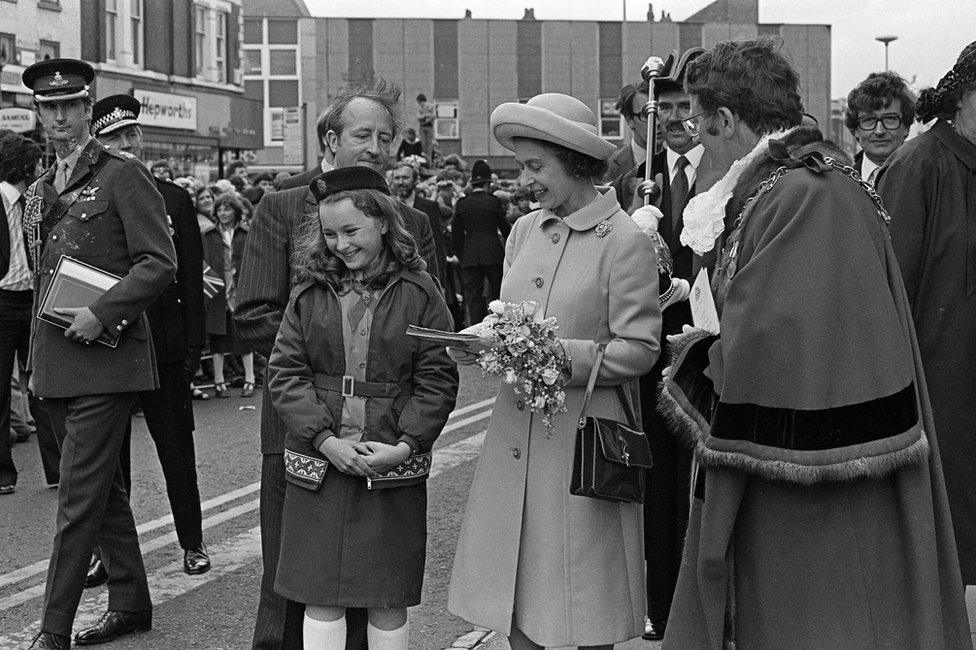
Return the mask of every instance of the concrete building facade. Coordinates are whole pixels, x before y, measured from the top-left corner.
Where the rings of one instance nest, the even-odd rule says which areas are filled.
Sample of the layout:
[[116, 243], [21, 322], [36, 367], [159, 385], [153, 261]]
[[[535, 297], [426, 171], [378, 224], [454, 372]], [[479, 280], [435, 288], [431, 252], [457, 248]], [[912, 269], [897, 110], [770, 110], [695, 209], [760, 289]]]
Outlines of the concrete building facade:
[[[630, 134], [612, 107], [622, 85], [639, 80], [640, 67], [649, 55], [665, 57], [673, 50], [683, 51], [694, 46], [710, 47], [718, 42], [767, 35], [782, 38], [784, 51], [799, 73], [805, 109], [826, 125], [830, 115], [830, 27], [826, 25], [759, 24], [757, 0], [719, 0], [683, 22], [537, 21], [530, 9], [522, 20], [313, 18], [301, 2], [244, 0], [244, 57], [255, 64], [244, 70], [247, 96], [265, 101], [265, 126], [269, 126], [275, 114], [295, 100], [305, 116], [304, 160], [308, 165], [319, 156], [313, 123], [337, 90], [348, 83], [379, 76], [397, 82], [404, 91], [406, 124], [416, 126], [416, 94], [423, 93], [437, 104], [436, 138], [442, 155], [457, 153], [467, 159], [486, 158], [495, 166], [512, 166], [508, 154], [489, 134], [489, 114], [499, 103], [523, 100], [542, 92], [561, 92], [575, 96], [592, 108], [598, 117], [602, 136], [624, 143]], [[283, 32], [285, 23], [293, 23], [296, 62], [288, 78], [280, 78], [267, 65], [275, 44], [266, 39], [273, 32]], [[284, 145], [266, 130], [266, 146], [257, 156], [262, 165], [282, 166]]]

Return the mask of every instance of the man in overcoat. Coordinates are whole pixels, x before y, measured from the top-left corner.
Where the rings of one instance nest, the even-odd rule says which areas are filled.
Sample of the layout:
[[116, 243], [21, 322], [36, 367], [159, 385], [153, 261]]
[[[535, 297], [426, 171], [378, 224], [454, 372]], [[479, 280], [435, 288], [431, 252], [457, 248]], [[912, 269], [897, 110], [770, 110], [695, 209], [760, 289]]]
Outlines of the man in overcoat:
[[[293, 272], [290, 262], [297, 226], [305, 220], [318, 218], [318, 209], [310, 188], [306, 185], [273, 193], [263, 198], [251, 223], [239, 280], [235, 317], [241, 339], [259, 354], [270, 356], [292, 286]], [[283, 454], [286, 426], [273, 408], [266, 384], [262, 394], [261, 451], [262, 455], [261, 514], [263, 573], [253, 644], [255, 649], [302, 648], [303, 604], [288, 601], [274, 592], [280, 544], [281, 520], [285, 486]], [[358, 165], [370, 167], [382, 173], [390, 158], [390, 149], [399, 129], [400, 89], [381, 81], [372, 89], [348, 89], [339, 93], [319, 123], [329, 126], [323, 136], [336, 168]], [[415, 240], [429, 272], [436, 277], [437, 267], [430, 225], [426, 215], [404, 205], [401, 212], [406, 227]], [[366, 611], [361, 609], [349, 609], [347, 648], [365, 648]]]
[[[145, 167], [135, 158], [111, 153], [89, 135], [92, 104], [87, 90], [95, 74], [86, 62], [68, 59], [54, 59], [32, 65], [23, 72], [23, 83], [34, 91], [37, 115], [55, 148], [57, 163], [28, 189], [25, 228], [34, 261], [36, 306], [46, 293], [62, 256], [69, 256], [121, 279], [87, 307], [60, 309], [57, 313], [71, 325], [66, 329], [46, 321], [34, 320], [29, 356], [30, 384], [53, 423], [62, 449], [56, 533], [48, 572], [41, 628], [33, 647], [67, 649], [94, 542], [101, 544], [109, 577], [108, 609], [94, 626], [78, 633], [74, 641], [80, 645], [99, 643], [151, 627], [152, 605], [133, 517], [119, 464], [119, 453], [137, 393], [158, 388], [158, 376], [147, 321], [143, 312], [171, 281], [176, 271], [175, 251], [167, 230], [164, 204]], [[119, 338], [115, 349], [99, 341], [107, 335]]]
[[448, 286], [446, 281], [448, 248], [446, 240], [446, 227], [451, 221], [453, 217], [453, 211], [437, 202], [426, 199], [417, 195], [415, 188], [418, 181], [418, 172], [410, 163], [400, 162], [395, 165], [392, 171], [392, 189], [394, 194], [403, 204], [426, 214], [430, 224], [434, 241], [435, 254], [437, 259], [438, 277], [442, 288]]
[[[178, 539], [183, 552], [183, 570], [188, 574], [203, 574], [212, 566], [202, 538], [202, 518], [196, 468], [193, 435], [194, 425], [189, 383], [206, 342], [204, 323], [205, 313], [202, 273], [203, 259], [201, 236], [193, 206], [186, 191], [171, 181], [154, 177], [154, 185], [163, 198], [169, 230], [176, 250], [178, 268], [176, 277], [146, 311], [152, 336], [160, 383], [159, 389], [140, 393], [139, 402], [150, 434], [155, 444], [164, 476]], [[115, 152], [125, 152], [139, 158], [142, 153], [142, 132], [138, 122], [142, 104], [133, 96], [118, 94], [101, 99], [93, 107], [92, 132], [99, 142]], [[89, 572], [86, 587], [101, 584], [109, 578], [99, 560]], [[122, 454], [122, 464], [126, 482], [130, 486], [129, 435], [127, 435]]]

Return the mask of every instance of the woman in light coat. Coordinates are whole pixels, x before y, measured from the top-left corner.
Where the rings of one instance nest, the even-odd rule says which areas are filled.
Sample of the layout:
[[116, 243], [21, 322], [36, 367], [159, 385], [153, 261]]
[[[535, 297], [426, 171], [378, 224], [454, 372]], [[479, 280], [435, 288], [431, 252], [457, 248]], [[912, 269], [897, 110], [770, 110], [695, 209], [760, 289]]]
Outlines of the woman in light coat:
[[[589, 414], [625, 421], [625, 413], [614, 386], [632, 382], [651, 368], [658, 357], [661, 317], [658, 305], [658, 277], [654, 247], [617, 203], [614, 192], [593, 186], [615, 148], [597, 135], [593, 113], [581, 102], [563, 94], [542, 94], [525, 104], [509, 103], [497, 107], [490, 118], [495, 139], [513, 151], [521, 172], [520, 182], [543, 207], [517, 221], [507, 243], [501, 300], [538, 302], [545, 315], [557, 317], [561, 341], [566, 353], [566, 412], [557, 415], [550, 437], [539, 413], [533, 415], [522, 397], [502, 383], [473, 483], [459, 539], [449, 595], [448, 610], [472, 622], [508, 635], [513, 650], [558, 646], [603, 648], [640, 635], [644, 628], [645, 598], [641, 505], [632, 503], [615, 503], [569, 495], [577, 417], [598, 344], [607, 344]], [[455, 352], [458, 363], [471, 363], [472, 357]]]

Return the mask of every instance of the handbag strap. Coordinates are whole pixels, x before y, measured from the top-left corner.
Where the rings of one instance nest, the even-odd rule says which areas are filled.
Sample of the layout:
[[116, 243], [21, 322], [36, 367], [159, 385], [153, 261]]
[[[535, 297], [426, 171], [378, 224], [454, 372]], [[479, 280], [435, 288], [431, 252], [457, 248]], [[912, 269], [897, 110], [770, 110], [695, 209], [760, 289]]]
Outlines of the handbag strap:
[[[596, 356], [588, 378], [586, 389], [578, 420], [578, 428], [582, 429], [585, 425], [590, 401], [595, 387], [596, 381], [605, 353], [606, 343], [598, 344]], [[636, 415], [632, 403], [623, 386], [618, 384], [615, 388], [619, 398], [622, 403], [627, 419], [627, 425], [635, 429], [638, 429]]]
[[578, 427], [582, 429], [585, 425], [589, 403], [591, 399], [600, 367], [604, 356], [606, 345], [605, 343], [599, 343], [597, 349], [596, 356], [589, 376], [585, 393], [578, 421]]

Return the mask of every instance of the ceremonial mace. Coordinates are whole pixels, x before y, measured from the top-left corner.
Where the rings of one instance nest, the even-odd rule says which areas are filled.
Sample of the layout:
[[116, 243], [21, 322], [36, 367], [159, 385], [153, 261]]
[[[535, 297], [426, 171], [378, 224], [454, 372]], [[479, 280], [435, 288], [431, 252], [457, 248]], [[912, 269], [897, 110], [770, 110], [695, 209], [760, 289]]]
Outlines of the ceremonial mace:
[[664, 72], [666, 65], [660, 57], [652, 56], [646, 60], [641, 69], [641, 77], [648, 82], [648, 100], [645, 104], [643, 110], [647, 117], [647, 137], [644, 182], [644, 187], [649, 189], [643, 193], [644, 206], [648, 205], [659, 195], [661, 190], [655, 185], [650, 189], [648, 181], [652, 180], [652, 158], [656, 150], [658, 111], [658, 104], [655, 91], [655, 81]]

